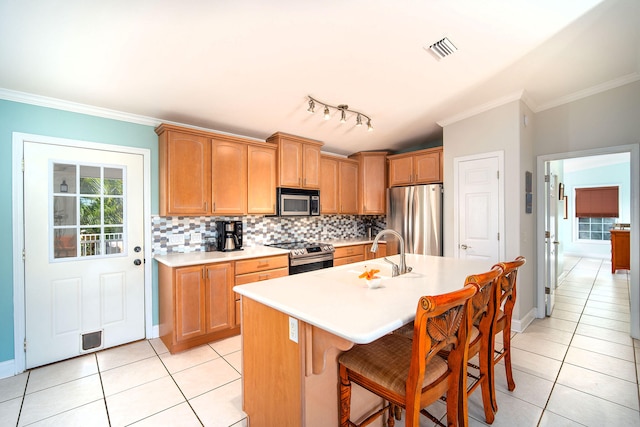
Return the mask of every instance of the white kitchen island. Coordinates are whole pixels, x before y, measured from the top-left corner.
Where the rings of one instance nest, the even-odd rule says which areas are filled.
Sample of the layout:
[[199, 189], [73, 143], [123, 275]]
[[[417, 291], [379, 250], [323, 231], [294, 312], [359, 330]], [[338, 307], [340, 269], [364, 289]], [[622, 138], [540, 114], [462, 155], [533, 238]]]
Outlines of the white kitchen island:
[[[405, 261], [414, 271], [391, 279], [389, 265], [378, 259], [255, 283], [235, 287], [234, 290], [242, 296], [243, 390], [243, 409], [248, 414], [251, 427], [280, 425], [293, 426], [325, 426], [338, 425], [338, 379], [336, 359], [340, 353], [356, 344], [368, 343], [396, 329], [413, 320], [419, 298], [424, 295], [442, 294], [461, 288], [466, 276], [490, 270], [492, 263], [449, 258], [408, 254]], [[382, 402], [367, 392], [354, 387], [352, 409], [354, 418]], [[369, 290], [364, 279], [357, 278], [366, 268], [380, 269], [383, 280], [382, 287]], [[399, 255], [389, 257], [394, 263], [399, 263]]]

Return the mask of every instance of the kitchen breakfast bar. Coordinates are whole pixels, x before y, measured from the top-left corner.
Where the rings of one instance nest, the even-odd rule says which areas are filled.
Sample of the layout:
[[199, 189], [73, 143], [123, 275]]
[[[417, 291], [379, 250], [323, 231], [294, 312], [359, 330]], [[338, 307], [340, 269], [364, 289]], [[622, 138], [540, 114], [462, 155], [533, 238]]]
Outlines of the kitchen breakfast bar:
[[[413, 321], [420, 296], [447, 293], [461, 288], [467, 276], [490, 270], [492, 264], [486, 261], [465, 260], [443, 257], [406, 254], [406, 265], [412, 267], [411, 272], [391, 278], [391, 266], [382, 259], [377, 259], [239, 286], [233, 290], [242, 296], [243, 410], [247, 413], [251, 427], [274, 426], [338, 426], [338, 388], [337, 357], [355, 344], [369, 343]], [[356, 418], [383, 404], [379, 398], [354, 385], [352, 397], [352, 416]], [[368, 287], [365, 280], [358, 277], [364, 270], [378, 268], [383, 279], [381, 287], [374, 289]], [[400, 255], [387, 257], [399, 265]]]

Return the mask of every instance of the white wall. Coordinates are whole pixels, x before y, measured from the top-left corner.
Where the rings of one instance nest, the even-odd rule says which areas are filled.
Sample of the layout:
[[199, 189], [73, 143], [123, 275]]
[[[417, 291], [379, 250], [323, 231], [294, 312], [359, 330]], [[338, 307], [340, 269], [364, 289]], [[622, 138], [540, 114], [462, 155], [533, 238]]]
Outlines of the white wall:
[[[529, 261], [533, 261], [534, 251], [534, 214], [524, 214], [524, 169], [534, 172], [533, 143], [533, 113], [519, 101], [515, 101], [444, 127], [443, 132], [444, 162], [444, 218], [454, 219], [453, 204], [453, 160], [458, 157], [497, 151], [504, 151], [505, 233], [504, 237], [506, 260], [511, 260], [523, 254]], [[522, 320], [525, 327], [527, 322], [524, 318], [530, 315], [534, 307], [535, 296], [534, 277], [534, 262], [528, 262], [518, 275], [518, 296], [513, 318], [516, 323]], [[450, 220], [444, 222], [444, 240], [445, 256], [453, 256], [455, 246], [459, 243], [454, 241], [454, 223]], [[524, 128], [524, 113], [528, 115], [528, 126]]]

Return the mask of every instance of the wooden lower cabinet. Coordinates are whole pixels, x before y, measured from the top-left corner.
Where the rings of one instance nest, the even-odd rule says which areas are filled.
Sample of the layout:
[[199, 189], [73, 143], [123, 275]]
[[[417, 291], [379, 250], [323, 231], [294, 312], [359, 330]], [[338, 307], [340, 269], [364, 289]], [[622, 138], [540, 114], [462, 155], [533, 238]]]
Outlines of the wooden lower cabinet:
[[338, 247], [335, 249], [334, 258], [334, 266], [338, 266], [386, 256], [386, 244], [382, 243], [379, 243], [378, 250], [375, 254], [370, 251], [372, 244], [360, 244]]
[[[288, 275], [288, 266], [289, 262], [288, 255], [284, 255], [272, 256], [236, 261], [236, 267], [235, 286], [286, 276]], [[234, 292], [235, 316], [235, 325], [239, 326], [241, 322], [240, 296]]]
[[159, 263], [160, 337], [171, 353], [179, 352], [198, 345], [239, 334], [240, 330], [235, 321], [235, 300], [232, 289], [234, 282], [234, 266], [232, 262], [227, 262], [172, 268]]
[[610, 230], [611, 238], [611, 254], [612, 274], [616, 272], [617, 269], [630, 270], [630, 230]]

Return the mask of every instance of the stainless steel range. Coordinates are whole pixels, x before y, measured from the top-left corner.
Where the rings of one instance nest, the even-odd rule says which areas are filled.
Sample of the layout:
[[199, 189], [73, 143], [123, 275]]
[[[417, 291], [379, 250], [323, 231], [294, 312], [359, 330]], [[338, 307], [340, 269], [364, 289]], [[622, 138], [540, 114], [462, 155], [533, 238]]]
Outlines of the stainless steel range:
[[316, 270], [333, 266], [334, 247], [330, 244], [315, 242], [304, 242], [287, 242], [268, 244], [267, 246], [289, 250], [289, 275], [297, 274]]

